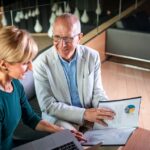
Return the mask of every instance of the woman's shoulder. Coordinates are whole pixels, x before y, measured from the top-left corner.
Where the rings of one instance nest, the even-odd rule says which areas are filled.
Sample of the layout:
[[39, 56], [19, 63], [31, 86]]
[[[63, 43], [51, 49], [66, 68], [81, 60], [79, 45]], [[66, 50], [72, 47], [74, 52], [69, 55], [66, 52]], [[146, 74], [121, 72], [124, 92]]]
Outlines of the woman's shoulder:
[[13, 84], [14, 84], [18, 86], [21, 86], [21, 84], [19, 80], [18, 79], [14, 79], [12, 80]]
[[22, 90], [23, 89], [23, 85], [21, 83], [18, 79], [13, 79], [12, 81], [14, 88], [16, 88], [18, 90]]

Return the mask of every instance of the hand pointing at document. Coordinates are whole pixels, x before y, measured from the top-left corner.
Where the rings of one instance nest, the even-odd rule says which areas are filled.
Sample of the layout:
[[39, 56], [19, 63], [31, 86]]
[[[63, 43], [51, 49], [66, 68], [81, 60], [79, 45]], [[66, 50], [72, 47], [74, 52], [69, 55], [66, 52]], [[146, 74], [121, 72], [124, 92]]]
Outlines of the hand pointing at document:
[[84, 115], [84, 120], [89, 122], [93, 123], [95, 122], [100, 124], [104, 126], [107, 126], [107, 123], [103, 121], [106, 120], [113, 120], [115, 115], [115, 112], [112, 110], [108, 108], [102, 107], [100, 108], [90, 108], [85, 110]]

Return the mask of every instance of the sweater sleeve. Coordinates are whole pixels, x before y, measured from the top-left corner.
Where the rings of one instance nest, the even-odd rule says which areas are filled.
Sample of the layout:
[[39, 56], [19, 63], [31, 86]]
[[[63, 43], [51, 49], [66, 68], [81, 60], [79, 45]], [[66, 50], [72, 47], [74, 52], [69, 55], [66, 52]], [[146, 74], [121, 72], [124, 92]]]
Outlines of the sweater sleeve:
[[0, 105], [0, 150], [2, 149], [1, 145], [2, 147], [2, 126], [3, 118], [4, 114], [3, 116], [3, 110], [1, 104]]
[[29, 103], [27, 98], [23, 87], [21, 83], [18, 81], [19, 90], [20, 100], [21, 107], [22, 113], [22, 117], [23, 123], [32, 128], [33, 129], [35, 129], [36, 125], [38, 124], [41, 119], [33, 110], [31, 107], [31, 105]]

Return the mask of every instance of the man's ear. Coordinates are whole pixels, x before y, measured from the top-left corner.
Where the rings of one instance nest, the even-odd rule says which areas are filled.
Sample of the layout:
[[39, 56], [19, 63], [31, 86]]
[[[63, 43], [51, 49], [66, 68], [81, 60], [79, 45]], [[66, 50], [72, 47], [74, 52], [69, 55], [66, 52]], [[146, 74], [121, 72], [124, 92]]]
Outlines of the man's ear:
[[83, 36], [83, 33], [81, 33], [77, 36], [79, 37], [79, 41], [78, 41], [80, 44]]
[[81, 40], [83, 36], [83, 33], [80, 33], [79, 36], [79, 40]]

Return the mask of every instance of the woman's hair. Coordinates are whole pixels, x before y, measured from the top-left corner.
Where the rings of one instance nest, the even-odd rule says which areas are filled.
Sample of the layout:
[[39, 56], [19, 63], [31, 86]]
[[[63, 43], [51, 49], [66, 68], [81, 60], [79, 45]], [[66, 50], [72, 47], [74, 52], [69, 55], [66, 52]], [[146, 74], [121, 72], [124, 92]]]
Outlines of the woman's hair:
[[36, 43], [29, 33], [26, 31], [18, 28], [14, 26], [8, 26], [0, 29], [0, 60], [4, 60], [10, 63], [14, 63], [27, 62], [33, 59], [36, 55], [38, 51], [38, 47]]

